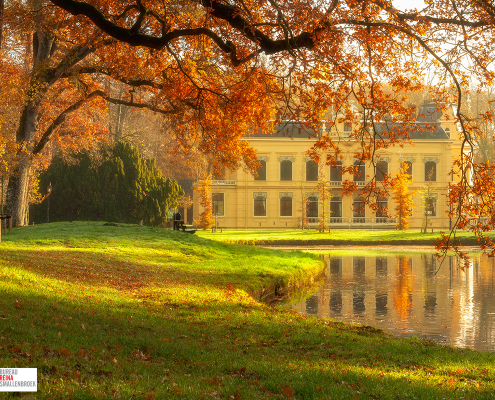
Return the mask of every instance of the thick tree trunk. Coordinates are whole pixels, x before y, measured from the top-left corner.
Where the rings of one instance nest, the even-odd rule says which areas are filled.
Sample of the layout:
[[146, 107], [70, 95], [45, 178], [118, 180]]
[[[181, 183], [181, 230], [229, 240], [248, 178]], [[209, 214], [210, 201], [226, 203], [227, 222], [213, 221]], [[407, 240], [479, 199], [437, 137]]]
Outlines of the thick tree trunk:
[[4, 9], [5, 5], [4, 4], [4, 0], [0, 0], [0, 51], [2, 50], [3, 36], [4, 17]]
[[31, 171], [31, 161], [27, 156], [20, 164], [17, 174], [13, 180], [13, 187], [12, 210], [13, 224], [16, 226], [25, 226], [29, 224], [29, 194]]
[[32, 166], [32, 158], [31, 153], [34, 139], [37, 128], [37, 119], [40, 107], [36, 104], [28, 104], [24, 109], [21, 117], [20, 124], [17, 133], [17, 142], [22, 143], [24, 142], [26, 146], [24, 154], [21, 154], [21, 158], [18, 169], [14, 177], [13, 189], [11, 201], [11, 210], [13, 218], [13, 222], [15, 226], [25, 226], [29, 224], [29, 198], [30, 182]]

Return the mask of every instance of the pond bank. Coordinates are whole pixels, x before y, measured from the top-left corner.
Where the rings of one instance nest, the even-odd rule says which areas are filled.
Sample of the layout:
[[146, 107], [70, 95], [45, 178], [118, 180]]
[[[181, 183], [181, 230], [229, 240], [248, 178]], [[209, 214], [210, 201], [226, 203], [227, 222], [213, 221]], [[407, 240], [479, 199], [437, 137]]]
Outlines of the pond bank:
[[[248, 244], [259, 246], [267, 245], [274, 246], [336, 246], [340, 247], [345, 246], [359, 246], [363, 247], [388, 246], [435, 246], [437, 242], [436, 239], [414, 240], [363, 240], [356, 239], [352, 240], [315, 239], [309, 240], [280, 240], [261, 239], [257, 240], [251, 240]], [[475, 239], [470, 239], [466, 238], [459, 241], [460, 246], [476, 246], [480, 243]], [[243, 244], [241, 239], [237, 244]]]

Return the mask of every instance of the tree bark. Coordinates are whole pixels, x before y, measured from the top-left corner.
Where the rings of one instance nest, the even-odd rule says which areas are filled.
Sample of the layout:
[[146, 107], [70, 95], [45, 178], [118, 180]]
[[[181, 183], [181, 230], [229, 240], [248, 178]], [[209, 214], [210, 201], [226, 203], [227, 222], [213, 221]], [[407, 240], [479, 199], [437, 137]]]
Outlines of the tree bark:
[[49, 59], [54, 40], [54, 37], [44, 29], [38, 20], [37, 28], [34, 35], [36, 40], [33, 40], [33, 68], [31, 76], [30, 89], [28, 92], [28, 100], [21, 115], [19, 126], [16, 133], [16, 141], [21, 145], [19, 166], [13, 178], [13, 189], [11, 201], [11, 209], [14, 226], [25, 226], [29, 224], [29, 197], [30, 183], [32, 168], [32, 152], [34, 145], [35, 136], [38, 129], [38, 120], [41, 100], [48, 90], [49, 82], [42, 78], [41, 70]]
[[3, 35], [4, 17], [4, 0], [0, 0], [0, 53], [2, 50]]
[[[50, 61], [55, 51], [55, 35], [46, 28], [41, 11], [36, 20], [36, 27], [33, 37], [33, 49], [32, 69], [30, 83], [27, 93], [27, 100], [21, 115], [19, 126], [16, 135], [16, 142], [22, 146], [19, 155], [20, 159], [18, 169], [14, 175], [11, 187], [10, 208], [15, 226], [24, 226], [29, 224], [29, 210], [30, 184], [33, 168], [32, 164], [33, 156], [43, 150], [51, 135], [61, 121], [55, 120], [53, 129], [41, 136], [39, 142], [35, 143], [41, 103], [51, 86], [59, 79], [72, 67], [94, 51], [93, 47], [88, 44], [77, 45], [67, 51], [61, 61], [54, 67], [50, 66]], [[39, 10], [41, 3], [35, 0], [34, 4]], [[78, 109], [80, 101], [71, 107]], [[64, 113], [69, 113], [73, 109], [69, 107]]]

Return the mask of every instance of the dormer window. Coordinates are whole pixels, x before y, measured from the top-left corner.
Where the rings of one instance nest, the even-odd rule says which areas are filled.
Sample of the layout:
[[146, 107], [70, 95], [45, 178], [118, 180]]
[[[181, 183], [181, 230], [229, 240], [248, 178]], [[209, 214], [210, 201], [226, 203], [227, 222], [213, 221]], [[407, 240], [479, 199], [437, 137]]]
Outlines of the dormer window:
[[352, 123], [350, 122], [345, 122], [344, 125], [344, 137], [349, 137], [352, 131]]

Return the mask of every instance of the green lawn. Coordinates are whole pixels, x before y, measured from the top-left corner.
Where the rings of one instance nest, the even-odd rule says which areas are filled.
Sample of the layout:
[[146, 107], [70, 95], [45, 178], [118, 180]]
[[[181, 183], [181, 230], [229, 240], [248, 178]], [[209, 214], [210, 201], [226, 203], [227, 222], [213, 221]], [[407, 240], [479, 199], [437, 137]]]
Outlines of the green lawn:
[[0, 367], [38, 367], [39, 392], [34, 396], [20, 398], [63, 399], [109, 398], [134, 399], [280, 399], [415, 398], [440, 399], [495, 398], [495, 354], [443, 347], [420, 339], [397, 339], [371, 327], [351, 326], [328, 320], [323, 320], [268, 306], [254, 300], [248, 293], [264, 294], [275, 288], [293, 287], [304, 279], [309, 280], [322, 270], [319, 257], [299, 252], [282, 252], [217, 242], [184, 233], [139, 226], [105, 226], [100, 222], [87, 223], [55, 223], [16, 229], [4, 236], [0, 248]]
[[[324, 242], [330, 244], [358, 244], [363, 242], [380, 244], [407, 243], [430, 244], [434, 245], [440, 236], [440, 231], [438, 230], [424, 234], [418, 229], [413, 229], [401, 231], [393, 229], [335, 229], [330, 232], [320, 233], [316, 229], [297, 230], [293, 229], [281, 230], [277, 230], [261, 229], [257, 230], [245, 229], [225, 229], [213, 233], [211, 229], [209, 230], [198, 230], [197, 235], [206, 238], [226, 243], [261, 244], [284, 244], [299, 243], [301, 244], [314, 242], [319, 243]], [[470, 232], [461, 231], [456, 234], [458, 238], [472, 242], [476, 242], [475, 236]]]

